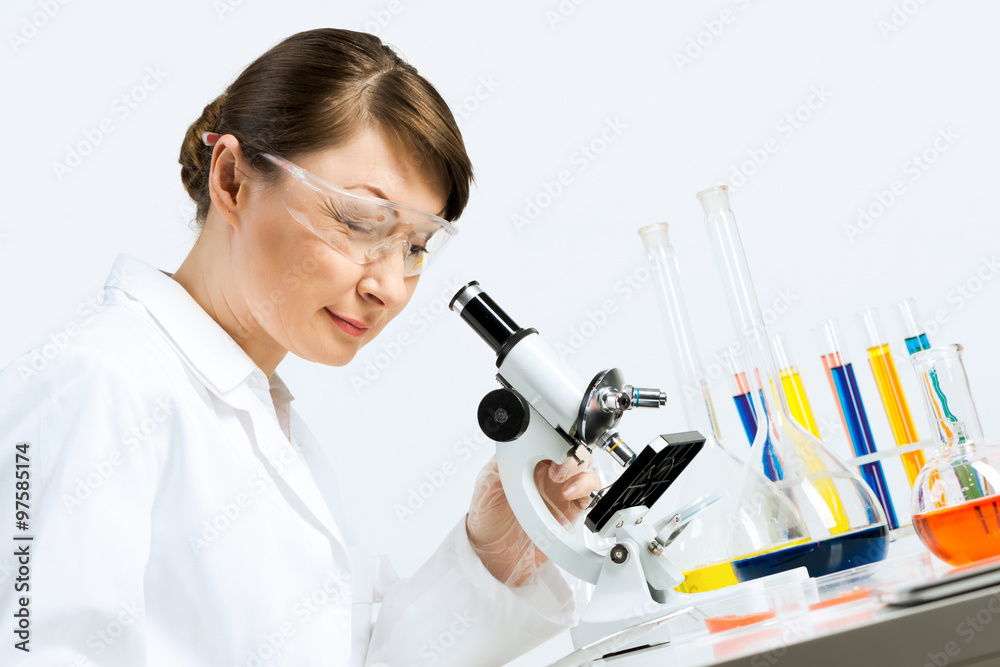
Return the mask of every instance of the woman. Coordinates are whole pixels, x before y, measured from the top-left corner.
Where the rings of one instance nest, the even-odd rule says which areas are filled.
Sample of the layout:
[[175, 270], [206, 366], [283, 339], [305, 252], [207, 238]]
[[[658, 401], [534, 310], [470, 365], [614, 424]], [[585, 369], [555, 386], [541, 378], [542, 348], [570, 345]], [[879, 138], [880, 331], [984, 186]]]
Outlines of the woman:
[[[390, 586], [373, 629], [370, 611], [391, 581], [386, 564], [354, 549], [330, 464], [291, 406], [292, 396], [274, 371], [287, 352], [327, 365], [343, 366], [408, 304], [422, 272], [433, 264], [468, 199], [472, 168], [453, 117], [434, 88], [372, 35], [336, 30], [314, 30], [289, 37], [252, 63], [188, 130], [181, 153], [182, 180], [196, 203], [201, 234], [187, 258], [172, 276], [124, 254], [115, 261], [99, 312], [39, 371], [36, 349], [12, 363], [0, 377], [0, 434], [23, 455], [1, 466], [6, 497], [23, 488], [28, 508], [18, 544], [31, 571], [21, 587], [2, 586], [0, 606], [20, 645], [3, 647], [3, 664], [86, 665], [478, 665], [502, 664], [571, 624], [575, 604], [571, 586], [525, 537], [503, 497], [494, 462], [480, 475], [470, 511], [413, 579]], [[598, 482], [592, 471], [546, 462], [535, 477], [557, 518], [574, 521]]]

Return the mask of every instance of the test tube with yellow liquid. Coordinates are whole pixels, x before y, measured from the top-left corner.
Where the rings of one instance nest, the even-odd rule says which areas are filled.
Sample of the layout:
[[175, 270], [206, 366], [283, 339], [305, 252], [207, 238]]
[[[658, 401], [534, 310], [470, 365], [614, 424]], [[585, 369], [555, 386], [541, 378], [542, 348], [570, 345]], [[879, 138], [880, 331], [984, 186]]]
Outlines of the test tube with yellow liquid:
[[786, 396], [793, 419], [801, 426], [809, 431], [818, 438], [820, 437], [819, 431], [798, 370], [789, 360], [786, 352], [784, 334], [775, 334], [772, 338], [772, 344], [779, 370], [781, 384]]
[[[870, 364], [883, 405], [897, 446], [904, 446], [917, 442], [919, 438], [902, 388], [894, 361], [876, 309], [870, 308], [858, 314], [867, 335], [867, 350]], [[902, 455], [902, 460], [911, 488], [925, 462], [924, 452], [917, 451]]]
[[[779, 373], [781, 385], [793, 420], [816, 437], [820, 438], [819, 430], [803, 385], [799, 371], [790, 361], [786, 351], [785, 340], [783, 334], [774, 334], [771, 339], [771, 343]], [[820, 480], [817, 484], [817, 489], [830, 509], [836, 523], [830, 532], [834, 534], [846, 532], [850, 526], [833, 483], [829, 480]], [[822, 470], [822, 462], [815, 457], [806, 455], [802, 458], [811, 472]]]

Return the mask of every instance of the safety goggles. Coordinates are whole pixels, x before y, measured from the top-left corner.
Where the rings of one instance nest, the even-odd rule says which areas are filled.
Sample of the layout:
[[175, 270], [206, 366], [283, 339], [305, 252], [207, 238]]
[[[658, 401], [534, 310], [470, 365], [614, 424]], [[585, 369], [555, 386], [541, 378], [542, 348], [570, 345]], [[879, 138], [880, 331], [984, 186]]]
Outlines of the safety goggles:
[[426, 270], [428, 264], [437, 262], [443, 247], [459, 231], [454, 224], [438, 216], [390, 201], [351, 192], [332, 185], [317, 176], [282, 158], [262, 152], [263, 157], [289, 173], [294, 179], [284, 193], [284, 202], [291, 216], [310, 230], [343, 256], [359, 265], [369, 264], [394, 251], [399, 252], [403, 261], [404, 277], [417, 275]]

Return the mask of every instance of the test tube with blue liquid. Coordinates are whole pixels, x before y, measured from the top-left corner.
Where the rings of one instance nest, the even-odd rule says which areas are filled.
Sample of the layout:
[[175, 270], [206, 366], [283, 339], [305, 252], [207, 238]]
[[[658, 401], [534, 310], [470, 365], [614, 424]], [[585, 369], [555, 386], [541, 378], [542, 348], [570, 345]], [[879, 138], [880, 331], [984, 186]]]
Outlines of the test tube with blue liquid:
[[[751, 393], [751, 385], [741, 367], [736, 349], [732, 347], [727, 350], [727, 359], [735, 387], [735, 392], [733, 399], [746, 436], [751, 447], [756, 436], [758, 425], [757, 417], [752, 402]], [[781, 463], [768, 437], [764, 447], [765, 454], [764, 465], [764, 470], [767, 477], [772, 481], [779, 481], [782, 477]], [[761, 403], [766, 408], [766, 404], [762, 399]]]
[[[826, 352], [822, 357], [832, 391], [839, 407], [843, 423], [852, 445], [855, 455], [859, 457], [875, 453], [876, 449], [866, 411], [861, 397], [853, 367], [842, 352], [839, 333], [835, 321], [831, 319], [825, 322], [821, 332]], [[898, 527], [898, 522], [881, 463], [874, 462], [860, 465], [861, 476], [874, 492], [885, 513], [888, 526], [890, 530]]]
[[910, 355], [930, 348], [929, 340], [923, 326], [918, 323], [915, 301], [911, 297], [898, 302], [898, 310], [905, 333], [905, 344]]

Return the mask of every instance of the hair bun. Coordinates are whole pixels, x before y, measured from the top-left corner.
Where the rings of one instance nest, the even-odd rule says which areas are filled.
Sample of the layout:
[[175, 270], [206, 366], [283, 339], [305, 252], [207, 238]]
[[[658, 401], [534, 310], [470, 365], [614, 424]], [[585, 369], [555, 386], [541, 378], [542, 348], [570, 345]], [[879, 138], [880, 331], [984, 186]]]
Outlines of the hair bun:
[[206, 132], [214, 132], [218, 124], [226, 94], [224, 93], [204, 107], [201, 116], [189, 127], [183, 140], [179, 158], [182, 182], [189, 195], [197, 202], [204, 200], [208, 190], [208, 179], [212, 148], [203, 143], [202, 134]]

